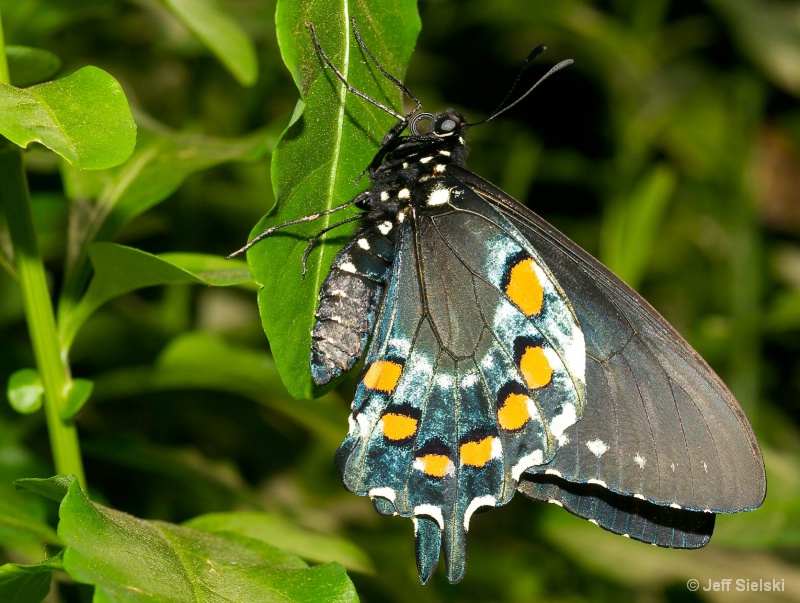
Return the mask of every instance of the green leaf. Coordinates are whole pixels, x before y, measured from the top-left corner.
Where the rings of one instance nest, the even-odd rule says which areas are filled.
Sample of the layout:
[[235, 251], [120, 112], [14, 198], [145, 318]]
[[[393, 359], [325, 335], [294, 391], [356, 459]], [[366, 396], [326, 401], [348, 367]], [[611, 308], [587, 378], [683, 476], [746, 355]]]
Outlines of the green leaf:
[[40, 498], [29, 493], [15, 489], [10, 484], [0, 483], [0, 545], [17, 550], [35, 551], [35, 555], [40, 555], [44, 544], [59, 545], [60, 541], [52, 527], [47, 522], [47, 515], [44, 501]]
[[0, 599], [5, 603], [29, 603], [41, 601], [46, 597], [50, 590], [52, 572], [63, 569], [61, 554], [33, 565], [25, 565], [10, 563], [0, 566]]
[[72, 419], [81, 409], [89, 398], [93, 390], [94, 384], [91, 380], [81, 379], [73, 379], [70, 383], [70, 388], [67, 394], [62, 412], [62, 419], [67, 420]]
[[[348, 93], [316, 54], [307, 24], [314, 23], [322, 47], [354, 87], [402, 112], [403, 105], [400, 93], [364, 56], [354, 40], [350, 17], [355, 17], [365, 43], [386, 69], [401, 79], [420, 28], [414, 0], [383, 0], [367, 3], [346, 2], [336, 6], [323, 3], [302, 3], [280, 0], [277, 9], [278, 40], [284, 60], [303, 96], [273, 155], [272, 176], [278, 202], [276, 210], [254, 228], [254, 236], [270, 226], [346, 203], [368, 184], [365, 178], [354, 184], [376, 153], [382, 138], [395, 119], [356, 96]], [[305, 278], [301, 275], [301, 257], [309, 239], [337, 221], [352, 215], [354, 211], [344, 211], [283, 230], [250, 249], [247, 258], [255, 281], [265, 286], [259, 291], [259, 304], [263, 324], [282, 378], [289, 392], [296, 398], [310, 397], [321, 393], [313, 387], [308, 366], [310, 339], [319, 288], [335, 255], [354, 227], [343, 227], [318, 242], [309, 256]]]
[[734, 34], [739, 40], [742, 47], [775, 83], [796, 96], [800, 96], [800, 7], [796, 3], [759, 0], [713, 0], [711, 3], [730, 24]]
[[75, 477], [71, 475], [58, 475], [50, 478], [25, 478], [14, 481], [15, 485], [60, 503], [66, 495], [69, 487], [75, 481]]
[[59, 303], [59, 323], [64, 321], [63, 313], [68, 313], [84, 290], [89, 274], [87, 258], [89, 245], [95, 242], [109, 240], [121, 227], [168, 197], [191, 175], [221, 163], [232, 161], [253, 161], [262, 157], [274, 144], [272, 136], [262, 131], [237, 139], [222, 139], [193, 134], [153, 132], [142, 128], [133, 157], [123, 165], [111, 170], [90, 172], [67, 167], [62, 172], [67, 194], [71, 201], [71, 244], [68, 248], [67, 267], [64, 288]]
[[42, 405], [44, 392], [44, 388], [36, 370], [27, 368], [15, 371], [9, 378], [7, 389], [7, 394], [10, 405], [18, 412], [24, 414], [29, 414], [38, 411]]
[[53, 77], [61, 69], [61, 62], [58, 56], [46, 50], [21, 46], [7, 46], [6, 48], [11, 84], [20, 88], [43, 82]]
[[74, 580], [96, 586], [95, 602], [204, 601], [208, 603], [237, 601], [286, 602], [328, 601], [341, 602], [357, 601], [355, 591], [342, 567], [335, 563], [310, 568], [298, 557], [257, 540], [233, 534], [217, 535], [163, 522], [145, 521], [115, 510], [92, 503], [84, 496], [77, 483], [73, 483], [60, 508], [59, 534], [69, 546], [64, 554], [64, 567]]
[[[166, 254], [160, 257], [133, 248], [111, 243], [94, 243], [88, 251], [95, 271], [88, 289], [80, 302], [71, 312], [62, 314], [60, 325], [62, 342], [69, 346], [82, 325], [89, 316], [109, 300], [129, 292], [146, 287], [171, 284], [201, 284], [213, 286], [225, 286], [249, 282], [249, 273], [244, 262], [211, 257], [198, 254]], [[180, 264], [201, 269], [197, 274], [169, 262], [170, 258], [175, 258]]]
[[288, 417], [334, 448], [339, 445], [346, 426], [346, 406], [327, 400], [310, 401], [306, 400], [291, 401], [285, 393], [272, 358], [267, 353], [233, 346], [220, 337], [206, 333], [188, 333], [173, 340], [159, 357], [152, 385], [157, 388], [180, 389], [191, 388], [215, 389], [236, 393], [265, 405], [272, 411]]
[[674, 171], [664, 164], [657, 164], [637, 182], [633, 191], [610, 206], [604, 221], [601, 259], [608, 267], [633, 288], [637, 288], [645, 272], [665, 210], [675, 188], [676, 178]]
[[64, 78], [23, 89], [0, 83], [0, 134], [23, 148], [32, 142], [39, 142], [60, 155], [73, 165], [82, 169], [101, 169], [121, 164], [132, 154], [135, 145], [136, 129], [122, 88], [112, 76], [99, 68], [89, 66], [83, 68]]
[[186, 526], [212, 533], [233, 533], [254, 538], [293, 553], [309, 561], [322, 563], [333, 561], [340, 563], [350, 570], [366, 573], [372, 573], [374, 569], [366, 554], [352, 543], [342, 538], [315, 532], [297, 525], [283, 517], [264, 513], [248, 512], [215, 513], [199, 516], [185, 523]]
[[258, 74], [258, 66], [255, 48], [240, 25], [227, 15], [215, 0], [162, 0], [173, 12], [178, 19], [204, 44], [215, 54], [242, 85], [249, 86], [256, 81]]

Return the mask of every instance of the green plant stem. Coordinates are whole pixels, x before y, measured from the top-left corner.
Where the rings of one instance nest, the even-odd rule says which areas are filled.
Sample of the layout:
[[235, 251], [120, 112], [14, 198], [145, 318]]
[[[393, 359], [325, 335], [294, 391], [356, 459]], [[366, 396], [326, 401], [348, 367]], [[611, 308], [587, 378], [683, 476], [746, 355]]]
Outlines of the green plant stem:
[[32, 217], [28, 187], [23, 165], [21, 149], [0, 138], [0, 205], [5, 213], [12, 242], [24, 309], [37, 366], [45, 391], [45, 413], [55, 466], [57, 473], [75, 475], [84, 488], [85, 481], [76, 427], [72, 420], [63, 420], [61, 411], [71, 384], [65, 357], [62, 357], [50, 296], [47, 286], [43, 261], [38, 248]]
[[0, 82], [8, 84], [10, 83], [10, 77], [5, 49], [5, 44], [2, 23], [2, 15], [0, 10]]

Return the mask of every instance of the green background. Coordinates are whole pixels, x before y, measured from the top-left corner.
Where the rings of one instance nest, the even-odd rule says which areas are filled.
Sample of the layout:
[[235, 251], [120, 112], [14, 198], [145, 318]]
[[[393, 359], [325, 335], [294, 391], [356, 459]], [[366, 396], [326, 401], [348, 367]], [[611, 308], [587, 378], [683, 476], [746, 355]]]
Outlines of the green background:
[[[686, 580], [783, 580], [785, 592], [759, 594], [759, 600], [800, 600], [800, 104], [800, 7], [796, 2], [773, 0], [464, 1], [432, 0], [419, 4], [422, 30], [404, 80], [430, 112], [453, 106], [475, 121], [488, 115], [502, 98], [531, 48], [543, 42], [550, 46], [528, 77], [567, 57], [576, 61], [512, 111], [471, 133], [469, 166], [545, 217], [639, 290], [700, 352], [733, 390], [754, 426], [768, 469], [767, 503], [757, 512], [719, 518], [710, 546], [691, 552], [661, 550], [614, 536], [555, 508], [518, 497], [507, 506], [475, 517], [470, 528], [467, 578], [457, 586], [448, 585], [440, 569], [426, 588], [417, 584], [410, 521], [377, 516], [368, 501], [344, 492], [331, 459], [346, 430], [352, 379], [316, 401], [294, 401], [282, 384], [262, 330], [253, 283], [223, 288], [214, 280], [164, 276], [170, 284], [120, 296], [91, 316], [77, 333], [69, 356], [72, 376], [94, 380], [94, 388], [77, 421], [91, 499], [139, 517], [178, 523], [206, 513], [236, 510], [266, 511], [297, 525], [344, 538], [366, 552], [368, 561], [344, 563], [362, 601], [754, 601], [754, 593], [688, 591]], [[139, 145], [159, 137], [174, 157], [185, 159], [185, 149], [204, 148], [212, 157], [195, 162], [177, 177], [174, 168], [156, 174], [164, 201], [142, 207], [102, 238], [153, 253], [190, 252], [224, 256], [243, 245], [251, 229], [274, 203], [269, 150], [291, 120], [299, 94], [278, 50], [274, 1], [218, 0], [216, 7], [230, 18], [233, 30], [255, 45], [258, 71], [245, 55], [220, 51], [203, 27], [181, 13], [182, 2], [0, 0], [6, 43], [47, 49], [61, 58], [63, 74], [96, 64], [122, 83], [139, 127]], [[26, 153], [36, 228], [54, 291], [70, 279], [63, 266], [72, 253], [66, 235], [74, 227], [81, 180], [40, 147]], [[5, 404], [0, 411], [0, 512], [56, 522], [55, 505], [21, 507], [10, 484], [14, 479], [54, 474], [42, 413], [20, 415]], [[18, 369], [35, 366], [12, 270], [0, 270], [0, 383]], [[52, 534], [20, 539], [6, 521], [0, 531], [4, 562], [36, 563]], [[52, 601], [86, 601], [88, 588], [67, 581], [53, 588]], [[0, 229], [0, 263], [9, 267], [7, 234]], [[98, 247], [111, 267], [119, 249]], [[270, 295], [292, 296], [288, 287]]]

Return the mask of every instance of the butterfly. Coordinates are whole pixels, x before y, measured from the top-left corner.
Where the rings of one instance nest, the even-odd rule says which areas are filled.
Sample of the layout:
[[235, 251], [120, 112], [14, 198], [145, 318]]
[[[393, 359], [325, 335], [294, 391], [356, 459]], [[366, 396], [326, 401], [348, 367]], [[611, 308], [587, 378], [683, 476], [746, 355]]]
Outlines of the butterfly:
[[763, 504], [766, 487], [764, 463], [751, 427], [731, 392], [689, 344], [640, 296], [576, 244], [522, 204], [466, 168], [466, 132], [516, 105], [548, 76], [571, 62], [560, 62], [523, 95], [482, 122], [468, 123], [457, 110], [423, 113], [419, 99], [381, 66], [362, 40], [353, 21], [355, 39], [382, 74], [417, 104], [403, 115], [351, 87], [324, 52], [311, 25], [316, 52], [348, 90], [397, 118], [366, 171], [371, 187], [344, 205], [266, 229], [236, 254], [282, 228], [355, 205], [362, 212], [331, 227], [358, 219], [356, 234], [338, 253], [319, 291], [310, 355], [310, 373], [316, 385], [326, 385], [363, 362], [349, 418], [349, 430], [335, 457], [347, 490], [371, 498], [378, 513], [413, 518], [419, 579], [424, 585], [431, 577], [443, 552], [450, 583], [461, 581], [466, 568], [466, 538], [474, 512], [507, 504], [517, 491], [530, 499], [550, 502], [617, 534], [663, 547], [698, 548], [710, 541], [716, 514], [752, 510]]

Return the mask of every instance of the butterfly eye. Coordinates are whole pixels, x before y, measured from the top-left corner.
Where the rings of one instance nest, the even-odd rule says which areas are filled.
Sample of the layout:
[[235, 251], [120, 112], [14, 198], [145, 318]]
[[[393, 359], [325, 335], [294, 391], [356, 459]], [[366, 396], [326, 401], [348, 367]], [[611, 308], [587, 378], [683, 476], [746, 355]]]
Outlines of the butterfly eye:
[[453, 119], [449, 118], [445, 118], [439, 123], [437, 123], [436, 128], [437, 133], [451, 133], [456, 128], [457, 124]]

